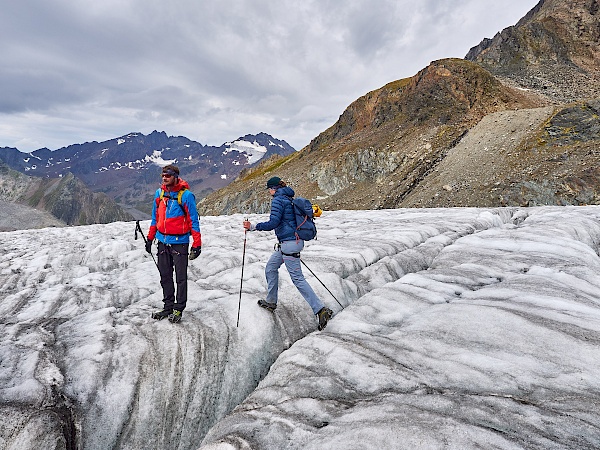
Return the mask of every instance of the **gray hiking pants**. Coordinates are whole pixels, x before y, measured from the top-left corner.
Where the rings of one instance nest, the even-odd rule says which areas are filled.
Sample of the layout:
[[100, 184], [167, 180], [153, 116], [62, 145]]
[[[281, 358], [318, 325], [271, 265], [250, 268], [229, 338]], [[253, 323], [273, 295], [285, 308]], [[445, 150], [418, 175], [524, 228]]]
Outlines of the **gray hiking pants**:
[[304, 241], [300, 240], [296, 240], [282, 242], [279, 249], [273, 253], [266, 264], [265, 273], [268, 286], [268, 291], [266, 301], [270, 303], [277, 303], [278, 293], [279, 271], [280, 265], [285, 264], [292, 281], [300, 293], [308, 303], [315, 314], [323, 308], [323, 304], [305, 279], [302, 271], [300, 258], [290, 255], [296, 253], [300, 253], [304, 246]]

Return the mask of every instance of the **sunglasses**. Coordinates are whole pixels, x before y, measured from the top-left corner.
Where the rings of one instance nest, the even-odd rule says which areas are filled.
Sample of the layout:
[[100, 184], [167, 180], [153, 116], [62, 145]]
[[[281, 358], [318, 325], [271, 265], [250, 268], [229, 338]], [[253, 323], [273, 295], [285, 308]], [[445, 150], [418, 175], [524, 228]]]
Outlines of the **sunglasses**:
[[162, 176], [160, 177], [165, 178], [170, 178], [174, 176], [171, 174], [164, 173], [160, 175]]

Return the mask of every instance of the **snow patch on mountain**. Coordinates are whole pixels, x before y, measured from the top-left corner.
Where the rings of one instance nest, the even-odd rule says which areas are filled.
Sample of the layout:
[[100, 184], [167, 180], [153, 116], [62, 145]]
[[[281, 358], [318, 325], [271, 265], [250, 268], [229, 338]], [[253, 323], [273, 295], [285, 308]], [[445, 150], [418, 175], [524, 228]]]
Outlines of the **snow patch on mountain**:
[[[262, 159], [265, 155], [267, 151], [266, 147], [259, 144], [256, 140], [252, 142], [247, 141], [243, 140], [238, 140], [233, 142], [229, 142], [225, 144], [226, 148], [223, 153], [224, 155], [229, 153], [233, 151], [244, 153], [248, 156], [248, 164], [253, 164]], [[271, 142], [270, 145], [277, 145]]]
[[147, 155], [144, 160], [144, 161], [156, 164], [157, 165], [162, 167], [163, 166], [175, 163], [177, 159], [164, 159], [162, 156], [162, 150], [156, 150], [149, 156]]

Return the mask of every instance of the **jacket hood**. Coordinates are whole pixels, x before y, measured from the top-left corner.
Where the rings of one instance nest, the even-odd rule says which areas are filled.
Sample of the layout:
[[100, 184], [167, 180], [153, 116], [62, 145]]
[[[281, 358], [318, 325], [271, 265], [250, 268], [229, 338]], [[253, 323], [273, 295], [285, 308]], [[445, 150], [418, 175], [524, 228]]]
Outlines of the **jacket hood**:
[[190, 189], [189, 185], [186, 181], [181, 178], [178, 178], [178, 182], [170, 189], [165, 186], [164, 184], [161, 185], [161, 189], [165, 191], [177, 192], [183, 189]]
[[290, 197], [294, 197], [295, 193], [293, 189], [288, 186], [286, 186], [284, 187], [278, 188], [275, 192], [274, 196], [278, 196], [282, 195]]

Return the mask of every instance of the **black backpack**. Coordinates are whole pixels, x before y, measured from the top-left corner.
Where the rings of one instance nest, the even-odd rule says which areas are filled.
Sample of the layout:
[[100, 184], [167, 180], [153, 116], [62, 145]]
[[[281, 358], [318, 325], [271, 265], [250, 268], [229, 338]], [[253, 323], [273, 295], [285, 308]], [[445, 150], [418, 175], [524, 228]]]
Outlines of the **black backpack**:
[[316, 238], [317, 232], [316, 226], [314, 220], [314, 212], [312, 203], [308, 199], [300, 197], [290, 198], [295, 216], [296, 224], [296, 231], [295, 233], [298, 238], [303, 240], [308, 241]]

